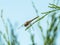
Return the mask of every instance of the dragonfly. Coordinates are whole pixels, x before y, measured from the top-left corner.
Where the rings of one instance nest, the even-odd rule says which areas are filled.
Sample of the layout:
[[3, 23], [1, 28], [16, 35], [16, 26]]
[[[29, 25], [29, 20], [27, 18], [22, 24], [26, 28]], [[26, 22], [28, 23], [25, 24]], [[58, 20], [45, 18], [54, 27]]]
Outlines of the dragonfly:
[[24, 25], [26, 27], [33, 21], [37, 19], [39, 16], [36, 16], [36, 17], [32, 19], [27, 21], [19, 27], [19, 28]]
[[26, 27], [33, 21], [39, 17], [39, 16], [36, 17], [30, 20], [25, 22], [24, 25]]

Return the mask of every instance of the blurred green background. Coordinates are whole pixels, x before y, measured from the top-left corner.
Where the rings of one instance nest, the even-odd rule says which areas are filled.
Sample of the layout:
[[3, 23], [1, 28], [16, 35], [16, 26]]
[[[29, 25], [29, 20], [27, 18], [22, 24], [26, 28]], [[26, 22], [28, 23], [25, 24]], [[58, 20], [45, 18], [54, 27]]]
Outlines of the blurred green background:
[[[60, 32], [59, 34], [60, 30], [60, 1], [58, 0], [0, 0], [0, 45], [60, 45]], [[25, 27], [24, 24], [31, 19], [36, 18], [34, 17], [39, 16], [36, 20], [29, 23], [28, 26]]]

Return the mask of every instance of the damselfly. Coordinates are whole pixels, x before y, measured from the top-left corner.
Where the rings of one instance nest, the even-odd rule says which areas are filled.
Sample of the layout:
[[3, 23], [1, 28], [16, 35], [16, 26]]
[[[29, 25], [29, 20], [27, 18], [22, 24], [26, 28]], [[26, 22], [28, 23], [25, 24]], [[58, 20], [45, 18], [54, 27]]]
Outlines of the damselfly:
[[[20, 26], [24, 26], [23, 25], [26, 27], [33, 21], [39, 17], [39, 16], [36, 17], [30, 20], [25, 22], [25, 23]], [[19, 28], [20, 28], [20, 27], [19, 26]]]
[[24, 24], [25, 28], [27, 26], [33, 21], [39, 17], [39, 16], [36, 17], [30, 20], [25, 22]]

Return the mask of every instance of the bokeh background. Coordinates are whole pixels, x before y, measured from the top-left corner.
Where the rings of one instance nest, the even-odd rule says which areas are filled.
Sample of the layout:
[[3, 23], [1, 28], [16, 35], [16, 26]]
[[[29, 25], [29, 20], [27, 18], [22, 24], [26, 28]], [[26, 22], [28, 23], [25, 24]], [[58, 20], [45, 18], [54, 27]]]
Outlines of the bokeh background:
[[[52, 9], [48, 8], [49, 3], [54, 3], [54, 0], [0, 0], [0, 10], [2, 10], [3, 10], [3, 15], [2, 13], [3, 17], [1, 19], [1, 11], [0, 12], [0, 32], [1, 30], [0, 35], [0, 45], [33, 45], [32, 43], [34, 42], [35, 43], [35, 45], [44, 45], [44, 42], [41, 32], [38, 27], [36, 23], [29, 29], [26, 31], [25, 32], [25, 27], [20, 25], [24, 24], [27, 20], [29, 20], [37, 16], [40, 16], [40, 17], [44, 15], [43, 13], [43, 15], [40, 13], [45, 12]], [[42, 20], [41, 20], [40, 24], [43, 28], [43, 33], [45, 37], [46, 35], [46, 31], [48, 27], [47, 23], [47, 19], [50, 23], [51, 21], [51, 20], [49, 16], [51, 15], [47, 16]], [[56, 45], [60, 45], [60, 32], [59, 34], [60, 30], [60, 27], [57, 32], [56, 40], [54, 41], [56, 41]], [[38, 11], [38, 15], [37, 14], [33, 6], [32, 1], [34, 2], [35, 7]], [[32, 41], [33, 39], [31, 39], [31, 37], [35, 39], [33, 40], [35, 41]], [[55, 4], [56, 2], [58, 0], [55, 0]]]

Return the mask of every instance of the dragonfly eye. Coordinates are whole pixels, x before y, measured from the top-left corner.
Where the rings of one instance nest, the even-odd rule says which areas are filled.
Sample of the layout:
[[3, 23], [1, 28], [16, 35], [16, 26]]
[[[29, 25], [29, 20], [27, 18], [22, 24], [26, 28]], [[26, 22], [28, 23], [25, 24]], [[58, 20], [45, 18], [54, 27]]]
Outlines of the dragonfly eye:
[[32, 22], [30, 21], [26, 21], [28, 22], [25, 22], [24, 26], [26, 27], [27, 26]]

